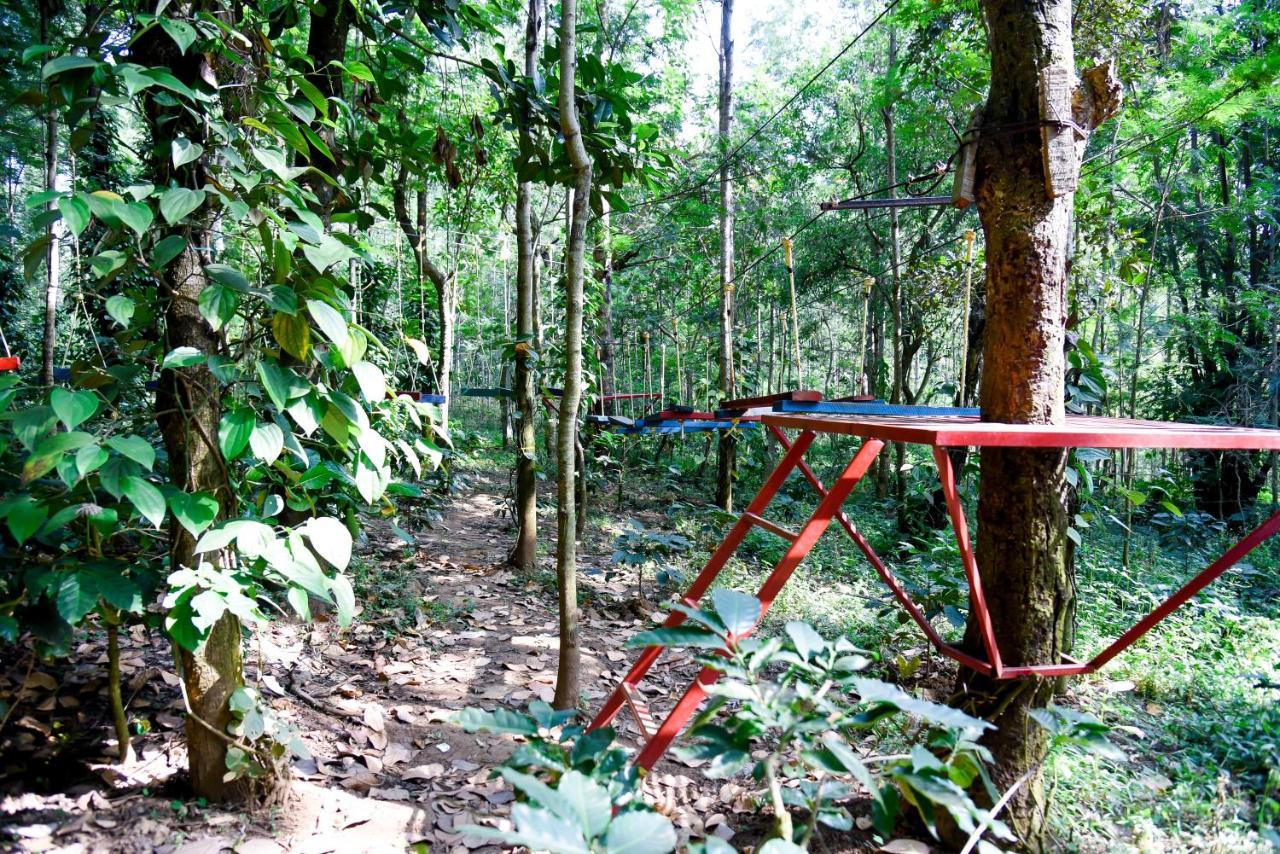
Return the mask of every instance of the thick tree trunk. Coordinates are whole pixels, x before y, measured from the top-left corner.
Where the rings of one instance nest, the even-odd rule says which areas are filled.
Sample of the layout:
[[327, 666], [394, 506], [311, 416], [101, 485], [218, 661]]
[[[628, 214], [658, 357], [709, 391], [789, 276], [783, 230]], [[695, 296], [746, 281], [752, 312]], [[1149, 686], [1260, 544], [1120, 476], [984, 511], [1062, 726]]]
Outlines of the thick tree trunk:
[[[983, 0], [989, 31], [992, 75], [983, 128], [1031, 126], [1030, 132], [985, 135], [979, 145], [976, 195], [987, 247], [986, 317], [980, 403], [984, 420], [1009, 423], [1060, 423], [1064, 417], [1064, 389], [1067, 264], [1073, 194], [1069, 191], [1048, 197], [1042, 153], [1040, 95], [1045, 76], [1075, 81], [1069, 0]], [[1057, 662], [1071, 646], [1075, 584], [1068, 553], [1065, 459], [1063, 451], [989, 448], [982, 451], [978, 514], [977, 557], [999, 647], [1006, 664]], [[957, 681], [961, 704], [999, 727], [982, 739], [996, 760], [992, 777], [1001, 792], [1022, 781], [1003, 814], [1027, 848], [1043, 848], [1046, 806], [1040, 770], [1047, 744], [1046, 734], [1028, 715], [1049, 702], [1059, 687], [1055, 680], [996, 681], [963, 669]], [[1075, 113], [1075, 121], [1088, 129], [1107, 117], [1119, 100], [1100, 104], [1097, 115]], [[1050, 104], [1056, 115], [1072, 116], [1071, 91]], [[964, 642], [970, 649], [981, 650], [976, 623], [970, 621]], [[1083, 104], [1095, 99], [1078, 90]]]
[[[195, 793], [212, 801], [242, 800], [250, 791], [248, 779], [225, 781], [227, 743], [224, 736], [232, 717], [226, 701], [243, 684], [240, 622], [228, 612], [212, 627], [207, 638], [193, 650], [177, 650], [177, 659], [191, 711], [186, 727], [191, 782]], [[221, 413], [221, 386], [203, 362], [191, 367], [161, 371], [156, 398], [156, 418], [168, 455], [168, 472], [172, 486], [189, 493], [207, 491], [218, 500], [220, 517], [236, 515], [226, 462], [216, 441]], [[187, 243], [181, 254], [167, 267], [160, 285], [166, 298], [163, 313], [165, 351], [184, 346], [211, 355], [222, 351], [222, 339], [203, 321], [198, 308], [200, 294], [208, 282], [203, 266], [210, 260], [202, 254], [212, 242], [212, 207], [204, 209], [203, 219], [181, 229]], [[134, 56], [144, 65], [165, 67], [184, 84], [198, 88], [203, 80], [220, 79], [230, 85], [223, 91], [224, 113], [231, 121], [248, 110], [252, 99], [251, 62], [243, 61], [226, 69], [210, 67], [204, 53], [180, 54], [173, 42], [157, 26], [137, 40]], [[183, 135], [195, 142], [204, 142], [205, 127], [182, 111], [172, 109], [158, 100], [149, 100], [144, 113], [158, 154], [151, 167], [156, 184], [200, 187], [205, 181], [202, 159], [175, 169], [168, 158], [169, 140]], [[211, 556], [194, 554], [195, 538], [179, 524], [170, 524], [170, 567], [193, 567]]]
[[[516, 541], [508, 557], [508, 563], [516, 569], [529, 572], [536, 567], [537, 519], [536, 469], [537, 440], [535, 419], [537, 405], [529, 352], [534, 345], [535, 329], [535, 253], [530, 182], [519, 182], [517, 188], [516, 219], [517, 263], [517, 334], [515, 388], [518, 415], [515, 512], [517, 531]], [[532, 80], [538, 76], [537, 62], [546, 0], [529, 0], [525, 44], [525, 76]], [[522, 145], [531, 143], [530, 117], [526, 114], [521, 117], [520, 137]]]
[[[733, 0], [721, 0], [722, 11], [720, 56], [718, 141], [722, 162], [719, 175], [720, 193], [720, 290], [718, 368], [718, 389], [721, 399], [732, 398], [736, 392], [734, 368], [734, 191], [728, 158], [733, 102], [733, 55], [732, 24]], [[729, 431], [720, 431], [717, 453], [716, 505], [726, 511], [733, 511], [733, 485], [736, 463], [736, 437]]]
[[580, 671], [579, 622], [576, 582], [576, 546], [575, 459], [577, 447], [578, 414], [581, 396], [584, 251], [592, 178], [592, 164], [584, 145], [575, 101], [577, 0], [563, 0], [561, 8], [559, 105], [565, 148], [574, 171], [573, 201], [570, 210], [570, 228], [566, 247], [565, 344], [565, 376], [558, 421], [557, 450], [558, 475], [557, 550], [557, 573], [559, 604], [559, 657], [554, 705], [562, 709], [575, 707], [579, 700]]

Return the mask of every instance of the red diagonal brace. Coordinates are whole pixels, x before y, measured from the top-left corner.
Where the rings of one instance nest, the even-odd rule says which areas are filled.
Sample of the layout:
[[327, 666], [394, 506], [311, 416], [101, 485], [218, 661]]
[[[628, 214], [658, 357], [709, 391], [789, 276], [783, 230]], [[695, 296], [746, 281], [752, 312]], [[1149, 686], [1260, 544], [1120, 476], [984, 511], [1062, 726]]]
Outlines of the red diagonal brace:
[[[838, 513], [845, 499], [869, 469], [883, 445], [878, 439], [868, 439], [863, 445], [821, 501], [790, 547], [766, 579], [756, 596], [761, 602], [760, 620], [764, 617], [778, 594]], [[706, 688], [718, 679], [719, 672], [705, 666], [677, 703], [654, 736], [649, 740], [636, 760], [638, 767], [650, 769], [664, 753], [706, 695]], [[801, 443], [798, 439], [788, 453], [789, 459]]]
[[[809, 431], [803, 431], [758, 492], [744, 513], [730, 530], [680, 601], [694, 609], [753, 526], [752, 515], [760, 516], [795, 467], [799, 464], [813, 441], [815, 434]], [[618, 685], [588, 728], [592, 730], [609, 725], [625, 703], [624, 685]], [[645, 648], [623, 681], [625, 685], [637, 684], [662, 654], [664, 647], [652, 646]], [[669, 628], [679, 625], [686, 620], [685, 614], [673, 610], [662, 625]]]

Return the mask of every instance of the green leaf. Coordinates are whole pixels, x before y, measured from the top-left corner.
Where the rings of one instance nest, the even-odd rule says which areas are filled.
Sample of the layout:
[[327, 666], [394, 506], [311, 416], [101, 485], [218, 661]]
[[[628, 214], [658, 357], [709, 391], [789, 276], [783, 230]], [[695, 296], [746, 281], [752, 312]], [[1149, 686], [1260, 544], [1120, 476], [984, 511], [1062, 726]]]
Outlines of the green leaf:
[[87, 226], [91, 218], [91, 214], [87, 201], [77, 196], [58, 198], [57, 204], [65, 222], [73, 234], [78, 237]]
[[47, 80], [52, 76], [75, 70], [90, 69], [96, 69], [101, 63], [88, 57], [68, 55], [56, 58], [44, 64], [41, 74], [42, 80]]
[[174, 349], [164, 356], [161, 365], [161, 369], [170, 369], [183, 368], [202, 363], [205, 359], [204, 354], [194, 347], [188, 346], [182, 346]]
[[774, 838], [767, 841], [757, 850], [757, 854], [807, 854], [806, 849], [792, 842], [778, 838]]
[[344, 243], [330, 235], [321, 234], [317, 243], [304, 243], [302, 247], [303, 254], [312, 265], [322, 273], [333, 265], [346, 260], [352, 256], [352, 252]]
[[578, 770], [571, 770], [561, 778], [558, 785], [558, 792], [565, 801], [586, 838], [591, 839], [601, 834], [609, 825], [612, 812], [612, 807], [608, 792], [604, 787], [591, 780]]
[[141, 437], [136, 435], [114, 436], [106, 440], [107, 445], [125, 457], [141, 465], [149, 471], [153, 468], [156, 456], [155, 451], [151, 444]]
[[11, 504], [6, 518], [7, 525], [10, 532], [19, 545], [23, 544], [38, 531], [48, 515], [48, 509], [43, 505], [37, 504], [31, 496], [25, 495]]
[[385, 400], [387, 395], [386, 381], [381, 370], [375, 365], [366, 361], [358, 361], [350, 367], [355, 376], [362, 394], [367, 402], [371, 404], [377, 404]]
[[153, 485], [140, 477], [131, 476], [123, 479], [122, 488], [124, 494], [144, 518], [151, 522], [154, 527], [161, 528], [166, 514], [166, 502], [160, 491]]
[[138, 237], [142, 237], [154, 220], [154, 213], [147, 204], [140, 202], [134, 202], [116, 205], [115, 211], [120, 220], [135, 233]]
[[262, 423], [255, 426], [250, 436], [250, 447], [254, 456], [267, 465], [273, 464], [283, 450], [284, 440], [283, 432], [280, 427], [273, 423]]
[[753, 596], [728, 588], [717, 588], [711, 593], [716, 613], [730, 634], [737, 637], [748, 633], [754, 628], [760, 617], [762, 609], [760, 601]]
[[235, 314], [240, 302], [240, 295], [233, 289], [217, 283], [207, 285], [199, 292], [198, 305], [201, 314], [215, 332], [221, 330], [231, 319]]
[[344, 68], [350, 76], [358, 80], [366, 82], [375, 82], [375, 78], [373, 72], [365, 63], [358, 61], [353, 61], [343, 64]]
[[156, 243], [151, 252], [151, 264], [158, 269], [163, 269], [183, 251], [187, 245], [186, 239], [179, 235], [170, 235]]
[[193, 190], [181, 187], [175, 187], [168, 190], [161, 196], [159, 204], [160, 213], [167, 223], [173, 225], [179, 222], [202, 205], [205, 199], [205, 192], [201, 190]]
[[313, 550], [339, 572], [343, 571], [348, 567], [351, 557], [353, 541], [349, 530], [337, 519], [330, 517], [316, 517], [307, 521], [299, 530], [308, 538]]
[[272, 322], [272, 330], [275, 338], [283, 350], [301, 361], [305, 361], [309, 357], [311, 344], [310, 339], [311, 332], [310, 325], [302, 314], [287, 314], [283, 312], [277, 312], [274, 316]]
[[324, 335], [336, 346], [341, 350], [348, 346], [350, 338], [349, 328], [346, 321], [338, 311], [326, 303], [319, 300], [309, 299], [307, 303], [308, 311]]
[[786, 624], [785, 629], [801, 658], [807, 661], [825, 649], [826, 642], [811, 625], [802, 621], [791, 621]]
[[290, 369], [283, 367], [273, 359], [257, 360], [256, 367], [257, 374], [273, 404], [282, 412], [286, 410], [292, 400], [306, 394], [311, 388], [309, 383]]
[[498, 708], [491, 712], [468, 707], [453, 715], [453, 719], [469, 733], [481, 732], [502, 733], [530, 736], [538, 734], [538, 727], [534, 720], [528, 716], [505, 708]]
[[228, 461], [236, 459], [244, 450], [247, 446], [255, 424], [255, 417], [253, 411], [245, 407], [237, 407], [222, 417], [219, 426], [219, 444], [224, 456]]
[[174, 167], [179, 167], [198, 159], [204, 152], [203, 146], [184, 137], [179, 137], [171, 141], [171, 157]]
[[86, 572], [72, 571], [65, 574], [60, 581], [55, 599], [59, 615], [71, 625], [78, 625], [91, 610], [97, 605], [98, 597], [93, 577]]
[[159, 24], [178, 46], [181, 53], [185, 54], [197, 37], [197, 31], [193, 26], [185, 21], [161, 17]]
[[619, 814], [610, 824], [605, 840], [607, 854], [666, 854], [676, 849], [677, 837], [670, 820], [654, 812], [642, 811], [630, 811]]
[[355, 613], [355, 596], [349, 580], [343, 574], [339, 574], [330, 579], [331, 590], [337, 610], [337, 615], [340, 626], [344, 628], [350, 625]]
[[219, 509], [218, 502], [211, 492], [201, 492], [193, 494], [176, 491], [169, 495], [168, 503], [175, 519], [194, 537], [199, 537], [216, 519]]
[[721, 649], [725, 646], [724, 640], [712, 632], [692, 626], [677, 626], [660, 628], [641, 632], [627, 640], [625, 644], [626, 649], [652, 646], [671, 647], [685, 647]]
[[85, 477], [102, 466], [109, 458], [107, 451], [97, 444], [90, 444], [78, 450], [75, 459], [76, 470], [80, 478]]
[[70, 430], [92, 417], [97, 412], [99, 405], [98, 397], [92, 392], [83, 390], [75, 392], [60, 388], [56, 388], [51, 392], [50, 401], [51, 407], [59, 420]]
[[135, 312], [135, 301], [125, 296], [116, 294], [106, 300], [105, 308], [110, 317], [123, 328], [127, 328]]
[[992, 724], [966, 714], [958, 709], [919, 699], [892, 685], [868, 678], [852, 677], [849, 688], [857, 693], [863, 702], [871, 704], [880, 703], [887, 704], [936, 725], [956, 729], [981, 731], [995, 728]]
[[206, 265], [205, 271], [214, 281], [240, 292], [246, 292], [250, 289], [251, 284], [247, 277], [237, 268], [226, 264], [215, 263]]

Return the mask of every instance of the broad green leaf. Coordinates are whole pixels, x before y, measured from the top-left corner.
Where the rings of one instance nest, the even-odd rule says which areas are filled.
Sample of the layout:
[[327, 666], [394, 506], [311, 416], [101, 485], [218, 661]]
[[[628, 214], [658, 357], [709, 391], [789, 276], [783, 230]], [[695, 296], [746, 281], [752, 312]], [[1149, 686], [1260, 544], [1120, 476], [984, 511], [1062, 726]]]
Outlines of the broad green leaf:
[[350, 625], [354, 617], [355, 611], [355, 596], [349, 580], [343, 574], [339, 574], [330, 579], [331, 592], [334, 598], [339, 624], [344, 628]]
[[861, 701], [869, 704], [882, 703], [887, 704], [936, 725], [956, 729], [981, 731], [995, 728], [992, 724], [964, 713], [957, 709], [917, 698], [890, 684], [867, 678], [853, 677], [849, 685], [850, 689], [860, 696]]
[[335, 264], [347, 260], [352, 257], [352, 252], [344, 243], [330, 235], [321, 234], [317, 243], [304, 243], [302, 247], [303, 254], [312, 265], [322, 273]]
[[626, 641], [625, 648], [633, 648], [653, 646], [670, 647], [687, 647], [717, 649], [721, 649], [725, 646], [723, 639], [707, 630], [692, 626], [677, 626], [668, 628], [661, 628], [640, 632]]
[[171, 141], [171, 157], [174, 167], [179, 167], [198, 159], [204, 152], [203, 146], [184, 137], [179, 137]]
[[194, 537], [199, 537], [216, 519], [219, 509], [217, 499], [209, 491], [192, 494], [176, 491], [169, 495], [168, 503], [175, 519]]
[[667, 854], [676, 848], [677, 836], [670, 820], [658, 813], [646, 811], [630, 811], [619, 814], [609, 825], [604, 845], [608, 854]]
[[198, 36], [196, 29], [188, 22], [171, 18], [161, 17], [159, 23], [164, 30], [173, 40], [178, 47], [181, 53], [185, 54]]
[[91, 214], [87, 201], [77, 196], [58, 198], [58, 208], [62, 214], [64, 221], [73, 234], [78, 237], [87, 226], [91, 218]]
[[127, 328], [135, 312], [135, 304], [133, 300], [125, 296], [116, 294], [108, 298], [105, 305], [108, 315], [123, 328]]
[[158, 269], [163, 269], [183, 251], [187, 245], [186, 239], [179, 235], [170, 235], [156, 243], [151, 252], [151, 264]]
[[44, 505], [36, 503], [32, 497], [24, 495], [11, 505], [7, 514], [6, 521], [10, 532], [19, 545], [23, 544], [38, 531], [48, 515], [48, 509]]
[[168, 224], [176, 224], [204, 204], [205, 196], [204, 190], [193, 190], [181, 187], [169, 188], [161, 197], [159, 204], [160, 213]]
[[255, 424], [255, 416], [251, 409], [244, 407], [237, 407], [223, 416], [219, 425], [219, 444], [224, 456], [228, 461], [236, 459], [244, 450], [247, 446]]
[[310, 354], [311, 344], [310, 340], [311, 332], [310, 325], [302, 314], [287, 314], [283, 312], [277, 312], [274, 316], [272, 322], [272, 330], [276, 340], [284, 351], [301, 361], [305, 362]]
[[239, 305], [240, 297], [236, 290], [218, 283], [207, 284], [201, 291], [198, 300], [198, 306], [202, 316], [215, 332], [221, 330], [233, 317]]
[[143, 236], [154, 220], [154, 213], [147, 204], [140, 202], [130, 202], [132, 203], [120, 204], [116, 209], [116, 213], [119, 219], [139, 237]]
[[344, 348], [349, 344], [350, 334], [347, 322], [338, 311], [326, 303], [320, 300], [308, 299], [307, 304], [308, 311], [321, 331], [332, 343], [340, 349]]
[[75, 459], [77, 472], [80, 478], [84, 478], [107, 462], [109, 455], [105, 449], [96, 444], [90, 444], [78, 450]]
[[136, 435], [128, 435], [126, 436], [114, 436], [107, 439], [106, 444], [123, 456], [141, 465], [147, 470], [151, 470], [154, 466], [156, 454], [151, 444], [141, 437]]
[[612, 812], [612, 807], [608, 792], [604, 787], [593, 781], [578, 770], [571, 770], [561, 778], [557, 787], [560, 794], [570, 809], [585, 837], [589, 839], [600, 835], [609, 825]]
[[344, 64], [343, 67], [351, 77], [364, 82], [375, 82], [375, 78], [373, 72], [365, 63], [353, 60]]
[[183, 368], [202, 363], [205, 359], [204, 354], [194, 347], [184, 346], [173, 349], [165, 356], [161, 364], [161, 369], [170, 369]]
[[250, 447], [253, 455], [267, 465], [274, 463], [282, 451], [284, 443], [283, 431], [273, 423], [262, 423], [255, 426], [250, 436]]
[[64, 574], [59, 584], [55, 599], [59, 615], [68, 623], [74, 626], [79, 624], [89, 612], [93, 610], [98, 601], [98, 592], [92, 575], [87, 572], [74, 570]]
[[386, 381], [381, 370], [375, 365], [366, 361], [358, 361], [350, 367], [355, 376], [365, 400], [371, 404], [377, 404], [386, 399], [387, 393]]
[[41, 76], [43, 80], [47, 80], [52, 76], [75, 70], [95, 69], [102, 63], [88, 57], [68, 55], [55, 58], [45, 63], [42, 69]]
[[468, 706], [453, 716], [454, 721], [469, 733], [481, 732], [502, 733], [521, 735], [536, 735], [538, 730], [536, 722], [528, 716], [509, 709], [499, 707], [491, 712]]
[[166, 503], [161, 491], [141, 477], [132, 476], [124, 478], [122, 485], [123, 492], [140, 514], [158, 528], [162, 526], [166, 511]]
[[404, 336], [404, 340], [407, 346], [413, 351], [420, 364], [430, 367], [432, 363], [430, 352], [426, 344], [418, 339], [407, 336]]
[[337, 519], [330, 517], [316, 517], [307, 521], [300, 530], [306, 536], [315, 552], [338, 571], [342, 573], [348, 566], [351, 558], [353, 541], [349, 530]]
[[826, 642], [811, 625], [802, 621], [791, 621], [786, 624], [785, 629], [801, 658], [807, 661], [825, 649]]
[[259, 359], [256, 364], [257, 374], [273, 404], [281, 411], [285, 411], [291, 401], [306, 394], [311, 388], [309, 383], [289, 368], [285, 368], [273, 359]]
[[99, 405], [98, 397], [92, 392], [83, 390], [71, 391], [61, 388], [54, 388], [50, 396], [50, 404], [55, 414], [68, 430], [72, 430], [77, 426], [90, 418], [97, 412]]
[[760, 601], [753, 596], [728, 588], [716, 588], [711, 595], [716, 613], [731, 635], [740, 636], [750, 632], [755, 626], [760, 617], [762, 608]]
[[240, 292], [246, 292], [250, 289], [251, 284], [247, 277], [238, 268], [225, 264], [216, 263], [207, 265], [204, 270], [214, 281]]

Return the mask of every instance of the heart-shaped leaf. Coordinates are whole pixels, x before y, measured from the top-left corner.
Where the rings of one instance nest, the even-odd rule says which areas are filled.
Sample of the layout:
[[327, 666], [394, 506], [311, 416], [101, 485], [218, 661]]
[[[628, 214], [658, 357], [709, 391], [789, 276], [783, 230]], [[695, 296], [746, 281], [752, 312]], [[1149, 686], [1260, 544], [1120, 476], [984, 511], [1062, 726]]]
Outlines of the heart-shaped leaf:
[[77, 426], [90, 418], [97, 412], [99, 405], [98, 397], [92, 392], [83, 390], [77, 391], [71, 391], [56, 387], [51, 393], [50, 404], [55, 414], [68, 430], [72, 430]]

